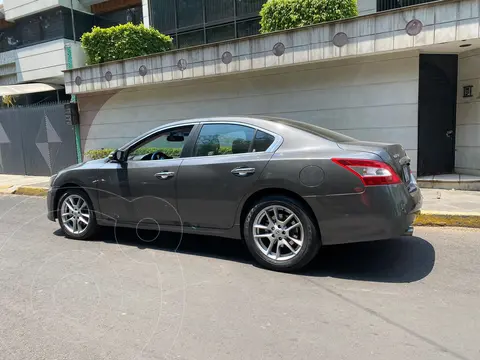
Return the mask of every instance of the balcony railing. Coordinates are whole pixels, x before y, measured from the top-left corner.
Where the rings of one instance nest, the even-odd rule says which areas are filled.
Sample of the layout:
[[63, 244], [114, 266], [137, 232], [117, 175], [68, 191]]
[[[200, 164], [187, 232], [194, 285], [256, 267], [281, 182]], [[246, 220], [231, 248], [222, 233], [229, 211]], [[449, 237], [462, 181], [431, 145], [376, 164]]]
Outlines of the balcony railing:
[[377, 0], [377, 12], [380, 11], [385, 11], [408, 6], [420, 4], [435, 1], [437, 0]]

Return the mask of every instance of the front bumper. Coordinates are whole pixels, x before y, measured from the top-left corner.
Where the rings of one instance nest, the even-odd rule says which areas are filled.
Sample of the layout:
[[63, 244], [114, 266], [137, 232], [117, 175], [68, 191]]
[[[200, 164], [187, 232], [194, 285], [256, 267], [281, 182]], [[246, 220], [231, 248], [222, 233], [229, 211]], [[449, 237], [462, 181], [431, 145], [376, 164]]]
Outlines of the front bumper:
[[423, 199], [419, 188], [408, 190], [404, 184], [387, 186], [367, 187], [363, 193], [327, 196], [304, 197], [317, 217], [323, 245], [350, 243], [395, 238], [409, 233], [417, 214], [421, 208]]
[[52, 221], [56, 221], [56, 210], [54, 204], [55, 199], [55, 195], [57, 190], [58, 189], [50, 187], [47, 194], [47, 218]]

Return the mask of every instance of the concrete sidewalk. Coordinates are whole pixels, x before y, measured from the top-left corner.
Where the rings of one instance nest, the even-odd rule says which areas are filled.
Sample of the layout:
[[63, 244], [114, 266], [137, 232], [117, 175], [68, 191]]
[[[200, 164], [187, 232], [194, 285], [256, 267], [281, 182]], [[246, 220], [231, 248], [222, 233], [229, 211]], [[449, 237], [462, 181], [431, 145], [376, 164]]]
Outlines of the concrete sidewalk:
[[[424, 199], [422, 211], [420, 215], [417, 219], [415, 225], [444, 226], [454, 226], [473, 227], [480, 228], [480, 191], [470, 191], [448, 190], [428, 189], [422, 188], [422, 192]], [[27, 195], [45, 196], [47, 192], [49, 184], [49, 177], [41, 177], [14, 175], [6, 175], [0, 174], [0, 193]]]
[[37, 195], [45, 195], [48, 188], [49, 184], [50, 177], [46, 176], [34, 176], [12, 175], [0, 174], [0, 193], [14, 194]]

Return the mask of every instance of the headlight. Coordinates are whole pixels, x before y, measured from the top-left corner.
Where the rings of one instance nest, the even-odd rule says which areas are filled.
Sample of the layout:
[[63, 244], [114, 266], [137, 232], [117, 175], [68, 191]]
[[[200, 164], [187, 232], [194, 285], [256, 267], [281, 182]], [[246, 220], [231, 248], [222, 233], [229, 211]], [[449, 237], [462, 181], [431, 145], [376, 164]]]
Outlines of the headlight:
[[54, 175], [50, 177], [50, 182], [49, 186], [52, 187], [55, 180], [57, 176], [57, 174], [54, 174]]

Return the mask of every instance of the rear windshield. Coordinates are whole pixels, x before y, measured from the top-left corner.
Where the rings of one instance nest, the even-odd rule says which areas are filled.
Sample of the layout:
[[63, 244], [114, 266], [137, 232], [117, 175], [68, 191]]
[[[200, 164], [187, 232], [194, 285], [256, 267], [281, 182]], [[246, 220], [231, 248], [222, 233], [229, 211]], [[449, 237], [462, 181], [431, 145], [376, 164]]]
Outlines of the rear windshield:
[[265, 117], [264, 119], [276, 122], [302, 130], [318, 136], [328, 140], [341, 143], [344, 142], [351, 142], [356, 141], [356, 139], [339, 133], [334, 131], [330, 130], [314, 125], [306, 123], [288, 119], [269, 117]]

